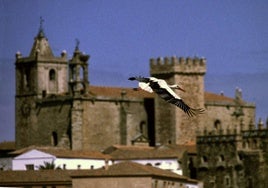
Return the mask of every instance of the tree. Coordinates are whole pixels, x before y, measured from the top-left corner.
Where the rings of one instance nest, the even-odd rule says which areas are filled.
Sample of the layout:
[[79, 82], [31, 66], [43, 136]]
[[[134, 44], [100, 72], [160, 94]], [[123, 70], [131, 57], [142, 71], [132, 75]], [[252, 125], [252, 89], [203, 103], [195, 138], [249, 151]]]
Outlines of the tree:
[[58, 165], [57, 167], [53, 160], [52, 162], [46, 162], [45, 160], [44, 164], [39, 166], [38, 169], [41, 170], [52, 170], [50, 169], [56, 170], [61, 169]]

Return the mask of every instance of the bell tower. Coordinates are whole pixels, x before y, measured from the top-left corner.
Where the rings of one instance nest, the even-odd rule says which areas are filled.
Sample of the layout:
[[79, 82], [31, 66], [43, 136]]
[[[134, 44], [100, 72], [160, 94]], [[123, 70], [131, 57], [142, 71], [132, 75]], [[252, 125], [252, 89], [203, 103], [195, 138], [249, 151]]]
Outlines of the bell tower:
[[[181, 86], [186, 92], [175, 91], [178, 95], [182, 97], [186, 104], [193, 108], [204, 108], [204, 77], [206, 70], [206, 61], [204, 58], [200, 58], [194, 57], [195, 58], [171, 57], [166, 57], [164, 58], [150, 59], [150, 74], [155, 77], [166, 80], [170, 84], [177, 84]], [[156, 96], [155, 103], [155, 128], [156, 144], [183, 144], [193, 142], [195, 142], [196, 136], [196, 132], [199, 128], [203, 127], [203, 119], [205, 114], [200, 115], [196, 117], [188, 117], [182, 110], [175, 106], [170, 104]]]
[[[53, 96], [60, 96], [68, 94], [68, 66], [67, 55], [65, 51], [62, 52], [60, 57], [55, 57], [52, 52], [48, 40], [45, 36], [43, 28], [43, 20], [41, 17], [39, 30], [34, 40], [34, 42], [28, 57], [23, 57], [21, 53], [17, 51], [15, 64], [16, 70], [16, 93], [15, 100], [16, 110], [15, 115], [16, 121], [16, 147], [19, 148], [35, 144], [36, 145], [47, 144], [45, 143], [40, 143], [42, 139], [51, 141], [50, 135], [44, 135], [44, 131], [40, 130], [44, 127], [41, 122], [46, 121], [41, 116], [45, 111], [39, 106]], [[46, 125], [51, 127], [51, 131], [52, 133], [53, 125]]]
[[71, 117], [71, 125], [72, 145], [72, 149], [75, 150], [81, 150], [83, 147], [83, 126], [84, 122], [83, 113], [84, 110], [83, 103], [84, 98], [87, 94], [89, 89], [88, 72], [88, 61], [90, 57], [90, 56], [82, 53], [79, 49], [79, 42], [77, 38], [76, 42], [76, 46], [73, 55], [72, 59], [69, 62], [69, 81], [70, 93], [72, 97], [72, 105], [70, 119]]
[[88, 61], [90, 57], [89, 55], [85, 54], [82, 53], [79, 49], [79, 41], [80, 40], [76, 39], [76, 46], [73, 55], [72, 59], [69, 62], [69, 82], [70, 90], [73, 96], [77, 97], [86, 94], [88, 91], [89, 82], [88, 79]]

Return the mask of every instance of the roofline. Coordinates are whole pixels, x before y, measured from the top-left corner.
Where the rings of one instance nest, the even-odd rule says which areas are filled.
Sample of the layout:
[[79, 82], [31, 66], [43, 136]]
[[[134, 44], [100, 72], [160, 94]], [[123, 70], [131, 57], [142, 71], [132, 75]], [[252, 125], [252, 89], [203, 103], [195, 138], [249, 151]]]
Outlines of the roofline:
[[[229, 102], [221, 101], [223, 102], [213, 101], [205, 101], [205, 104], [203, 105], [208, 106], [225, 106], [227, 105], [232, 107], [236, 107], [237, 105], [233, 102]], [[255, 104], [253, 103], [249, 103], [245, 102], [245, 103], [241, 105], [242, 107], [255, 108], [256, 108]]]
[[180, 157], [178, 156], [170, 156], [166, 157], [150, 157], [152, 158], [148, 157], [140, 158], [135, 157], [131, 158], [133, 157], [125, 158], [113, 158], [112, 156], [111, 160], [118, 160], [122, 161], [133, 160], [144, 160], [149, 159], [147, 160], [158, 159], [180, 159]]
[[[199, 183], [199, 181], [197, 180], [188, 178], [188, 177], [176, 174], [174, 174], [178, 176], [176, 177], [175, 177], [167, 175], [157, 175], [152, 173], [148, 173], [134, 174], [136, 173], [130, 174], [122, 174], [118, 173], [120, 174], [92, 174], [94, 175], [90, 174], [88, 175], [84, 174], [78, 175], [80, 174], [71, 174], [70, 177], [73, 178], [78, 178], [76, 179], [85, 178], [91, 178], [89, 179], [95, 178], [99, 178], [116, 177], [147, 177], [160, 179], [169, 180], [174, 180], [186, 183], [186, 182], [190, 183]], [[80, 169], [79, 171], [81, 171]], [[180, 176], [182, 177], [179, 177]]]

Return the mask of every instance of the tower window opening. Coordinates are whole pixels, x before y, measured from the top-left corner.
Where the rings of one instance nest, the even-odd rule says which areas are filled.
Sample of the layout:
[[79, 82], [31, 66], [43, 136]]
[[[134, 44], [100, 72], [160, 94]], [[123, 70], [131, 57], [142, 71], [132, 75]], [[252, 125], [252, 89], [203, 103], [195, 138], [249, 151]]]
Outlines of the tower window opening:
[[139, 127], [139, 131], [142, 135], [143, 134], [145, 133], [146, 125], [144, 121], [141, 121]]
[[79, 70], [80, 80], [84, 80], [84, 68], [81, 66]]
[[26, 69], [24, 72], [23, 76], [24, 86], [25, 89], [29, 89], [30, 87], [30, 69]]
[[220, 155], [219, 157], [219, 161], [222, 162], [225, 160], [224, 155]]
[[53, 146], [57, 146], [58, 144], [58, 136], [56, 132], [54, 130], [52, 133], [52, 144]]
[[214, 123], [214, 127], [216, 130], [220, 129], [221, 123], [221, 121], [217, 119]]
[[208, 160], [206, 156], [203, 156], [202, 159], [203, 164], [204, 162], [208, 162]]
[[49, 79], [50, 81], [54, 81], [56, 78], [56, 73], [54, 69], [51, 69], [49, 72]]

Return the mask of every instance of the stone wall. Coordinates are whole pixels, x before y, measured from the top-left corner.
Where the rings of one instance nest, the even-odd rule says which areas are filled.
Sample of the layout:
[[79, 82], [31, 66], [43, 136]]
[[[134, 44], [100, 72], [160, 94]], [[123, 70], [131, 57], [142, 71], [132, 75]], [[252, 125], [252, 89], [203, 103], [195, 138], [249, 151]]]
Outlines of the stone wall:
[[[255, 107], [249, 106], [247, 106], [243, 107], [243, 109], [244, 115], [240, 117], [235, 117], [233, 114], [235, 110], [236, 106], [232, 105], [225, 104], [223, 105], [206, 105], [206, 110], [207, 112], [205, 126], [209, 132], [210, 131], [217, 130], [221, 129], [226, 130], [227, 128], [232, 129], [237, 129], [237, 131], [241, 130], [242, 129], [247, 129], [250, 127], [248, 127], [250, 123], [251, 122], [255, 120]], [[218, 120], [218, 125], [216, 125]]]
[[131, 145], [131, 141], [139, 132], [139, 127], [142, 122], [147, 122], [147, 116], [145, 110], [143, 101], [137, 101], [125, 100], [119, 101], [111, 98], [104, 100], [83, 100], [83, 122], [83, 149], [101, 150], [115, 144]]
[[[50, 94], [67, 93], [68, 91], [68, 72], [67, 59], [66, 62], [49, 63], [49, 65], [47, 62], [41, 63], [38, 64], [37, 72], [38, 78], [38, 85], [37, 83], [38, 88], [37, 92], [40, 97], [45, 90], [46, 94]], [[55, 79], [52, 81], [49, 74], [51, 70], [55, 70]]]
[[[62, 139], [66, 139], [67, 135], [69, 134], [70, 118], [71, 102], [68, 100], [51, 99], [41, 101], [37, 101], [30, 97], [27, 101], [24, 97], [24, 100], [17, 100], [17, 104], [18, 108], [16, 115], [16, 120], [18, 121], [16, 125], [16, 147], [19, 148], [26, 147], [32, 145], [46, 145], [51, 146], [56, 145], [62, 141]], [[18, 106], [25, 106], [26, 104], [29, 108], [29, 112], [24, 111]], [[65, 147], [69, 148], [70, 142]]]
[[[202, 58], [188, 58], [166, 57], [164, 58], [150, 59], [150, 72], [152, 76], [166, 80], [170, 84], [178, 84], [187, 91], [185, 92], [174, 91], [184, 100], [184, 102], [193, 108], [204, 108], [204, 75], [206, 71], [206, 60]], [[198, 128], [203, 126], [203, 117], [189, 117], [179, 108], [167, 103], [161, 99], [156, 98], [155, 103], [155, 108], [156, 118], [155, 122], [156, 132], [156, 141], [161, 144], [170, 143], [182, 144], [191, 142], [195, 142], [195, 133]]]

